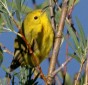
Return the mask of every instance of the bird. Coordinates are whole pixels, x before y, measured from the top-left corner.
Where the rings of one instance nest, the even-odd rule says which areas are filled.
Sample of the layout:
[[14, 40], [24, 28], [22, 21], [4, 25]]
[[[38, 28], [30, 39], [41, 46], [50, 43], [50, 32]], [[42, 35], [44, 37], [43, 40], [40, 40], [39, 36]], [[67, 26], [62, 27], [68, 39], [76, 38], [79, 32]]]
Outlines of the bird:
[[[54, 35], [54, 34], [51, 23], [48, 17], [46, 12], [44, 10], [40, 9], [35, 9], [37, 10], [34, 10], [28, 13], [24, 19], [22, 25], [22, 26], [18, 33], [21, 33], [25, 38], [26, 39], [27, 43], [26, 43], [22, 37], [18, 35], [17, 35], [15, 40], [14, 43], [14, 55], [13, 59], [9, 68], [10, 68], [10, 72], [14, 71], [14, 70], [20, 66], [27, 66], [34, 67], [38, 66], [41, 62], [47, 58], [49, 53], [51, 50], [53, 45]], [[27, 44], [28, 43], [30, 46], [30, 49]], [[32, 52], [32, 53], [29, 51], [31, 48]]]

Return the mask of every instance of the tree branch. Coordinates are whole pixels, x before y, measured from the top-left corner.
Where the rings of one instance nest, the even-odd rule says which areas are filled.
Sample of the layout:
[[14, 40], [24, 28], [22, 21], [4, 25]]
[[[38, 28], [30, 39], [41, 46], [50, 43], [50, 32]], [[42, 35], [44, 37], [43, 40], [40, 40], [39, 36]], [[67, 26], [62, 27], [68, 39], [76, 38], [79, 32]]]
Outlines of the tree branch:
[[54, 7], [52, 5], [52, 0], [49, 0], [50, 10], [51, 22], [54, 32], [55, 32], [56, 26], [55, 22], [55, 18]]
[[[85, 69], [85, 85], [88, 85], [88, 58], [87, 58], [87, 62], [86, 62], [86, 69]], [[87, 56], [88, 57], [88, 56]]]
[[79, 80], [80, 75], [82, 71], [83, 66], [86, 60], [84, 59], [82, 59], [80, 68], [75, 81], [74, 85], [78, 85], [77, 84]]
[[60, 20], [58, 27], [58, 33], [57, 31], [54, 45], [52, 56], [51, 58], [50, 65], [48, 75], [48, 80], [47, 81], [48, 85], [51, 85], [52, 83], [53, 78], [51, 76], [52, 72], [55, 70], [56, 62], [58, 55], [59, 49], [60, 51], [60, 46], [62, 38], [62, 34], [64, 27], [66, 17], [67, 13], [67, 11], [68, 7], [67, 9], [68, 0], [65, 0], [63, 1], [62, 12]]
[[65, 67], [70, 60], [72, 60], [72, 57], [69, 57], [59, 68], [52, 73], [52, 77], [54, 77], [61, 69]]

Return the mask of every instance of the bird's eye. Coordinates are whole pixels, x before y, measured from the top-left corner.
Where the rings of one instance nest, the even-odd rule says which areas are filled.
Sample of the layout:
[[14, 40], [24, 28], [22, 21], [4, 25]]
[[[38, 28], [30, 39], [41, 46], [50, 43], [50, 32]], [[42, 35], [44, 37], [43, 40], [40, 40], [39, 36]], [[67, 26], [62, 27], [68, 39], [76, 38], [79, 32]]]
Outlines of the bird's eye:
[[38, 19], [38, 16], [35, 16], [34, 18], [35, 20]]

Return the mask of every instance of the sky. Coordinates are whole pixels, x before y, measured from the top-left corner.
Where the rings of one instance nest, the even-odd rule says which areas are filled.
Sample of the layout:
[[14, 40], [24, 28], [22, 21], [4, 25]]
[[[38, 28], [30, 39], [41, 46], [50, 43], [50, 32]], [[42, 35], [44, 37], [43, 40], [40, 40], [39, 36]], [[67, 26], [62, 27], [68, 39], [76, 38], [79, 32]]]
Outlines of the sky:
[[[88, 29], [87, 31], [88, 27], [88, 10], [87, 12], [88, 8], [87, 10], [88, 6], [88, 0], [80, 0], [80, 1], [75, 7], [73, 11], [72, 17], [73, 19], [73, 23], [76, 24], [75, 17], [77, 16], [79, 19], [82, 25], [83, 25], [84, 31], [87, 37], [88, 35]], [[13, 52], [14, 50], [14, 45], [13, 47], [15, 36], [16, 38], [16, 35], [12, 33], [3, 33], [1, 34], [0, 35], [0, 43], [4, 43], [2, 44], [5, 45], [9, 50]], [[79, 68], [79, 64], [74, 60], [72, 60], [68, 65], [68, 69], [67, 69], [69, 73], [73, 78], [74, 74], [74, 73], [78, 72]], [[65, 53], [66, 47], [66, 43], [63, 43], [63, 44], [60, 50], [59, 54], [59, 58], [57, 59], [61, 62], [59, 63], [63, 63], [65, 61], [64, 56], [67, 54]], [[11, 62], [12, 58], [12, 56], [6, 53], [4, 53], [4, 57], [2, 65], [6, 67], [7, 68], [8, 68]], [[43, 60], [45, 61], [41, 63], [41, 66], [43, 70], [44, 74], [47, 74], [48, 70], [46, 67], [48, 66], [48, 61], [47, 60]], [[3, 78], [5, 75], [5, 73], [1, 67], [0, 69], [0, 78]], [[44, 0], [36, 0], [37, 2], [37, 4], [41, 4]], [[29, 2], [29, 7], [32, 7], [32, 4], [31, 0]], [[76, 68], [73, 68], [74, 67]]]

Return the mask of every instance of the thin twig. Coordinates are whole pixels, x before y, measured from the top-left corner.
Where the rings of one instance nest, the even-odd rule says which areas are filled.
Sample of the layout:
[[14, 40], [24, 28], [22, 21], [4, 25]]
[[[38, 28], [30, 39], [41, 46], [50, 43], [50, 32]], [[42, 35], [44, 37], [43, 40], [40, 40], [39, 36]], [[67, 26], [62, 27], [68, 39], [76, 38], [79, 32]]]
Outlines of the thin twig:
[[7, 73], [6, 74], [6, 79], [7, 83], [6, 81], [7, 85], [10, 85], [11, 77], [11, 75]]
[[47, 82], [47, 80], [45, 76], [42, 71], [41, 67], [39, 65], [38, 68], [40, 72], [40, 76], [45, 82], [46, 84]]
[[48, 80], [47, 81], [48, 85], [51, 85], [52, 83], [53, 78], [51, 76], [52, 72], [55, 70], [56, 62], [60, 48], [62, 37], [62, 33], [64, 28], [65, 20], [67, 13], [67, 8], [68, 10], [67, 3], [68, 5], [68, 0], [64, 0], [63, 3], [62, 12], [60, 20], [58, 27], [58, 32], [57, 32], [55, 40], [54, 45], [52, 56], [50, 61], [50, 65], [48, 75]]
[[[63, 69], [63, 85], [65, 84], [66, 78], [67, 68], [66, 64]], [[68, 43], [66, 43], [66, 53], [65, 60], [68, 61]], [[69, 35], [66, 36], [68, 40], [69, 36]]]
[[[65, 73], [63, 67], [60, 71], [63, 79], [66, 78], [65, 77]], [[57, 66], [60, 67], [61, 65], [60, 66], [59, 62], [57, 58]], [[59, 79], [59, 81], [60, 81], [60, 80]], [[63, 81], [64, 81], [65, 80], [63, 80]]]
[[73, 8], [74, 10], [74, 5], [76, 0], [74, 0], [70, 9], [69, 10], [68, 16], [70, 17], [72, 14]]
[[63, 68], [65, 68], [63, 67], [67, 65], [67, 62], [68, 64], [70, 60], [71, 62], [72, 58], [73, 57], [69, 57], [60, 67], [53, 72], [52, 73], [52, 77], [53, 77]]
[[73, 85], [77, 85], [77, 83], [81, 74], [83, 66], [86, 60], [84, 59], [82, 59], [82, 61], [79, 71], [77, 75], [77, 77], [75, 81], [75, 84]]
[[62, 85], [61, 81], [59, 80], [58, 76], [55, 76], [55, 78], [57, 85]]
[[[69, 11], [66, 17], [66, 20], [68, 24], [72, 27], [75, 32], [76, 30], [73, 23], [72, 22], [72, 15], [71, 17], [72, 13], [73, 9], [74, 9], [74, 5], [76, 0], [74, 0], [72, 6]], [[57, 1], [56, 3], [56, 5], [61, 13], [62, 9], [59, 5]], [[77, 35], [77, 34], [76, 33], [76, 35]]]
[[0, 47], [4, 49], [3, 52], [5, 52], [13, 56], [14, 56], [14, 53], [12, 52], [2, 44], [0, 42]]
[[55, 22], [55, 18], [54, 7], [52, 5], [52, 0], [49, 0], [50, 10], [51, 22], [54, 32], [55, 32], [56, 26]]
[[85, 72], [85, 85], [88, 85], [88, 57], [87, 59]]
[[[66, 19], [67, 23], [72, 27], [74, 32], [75, 32], [75, 33], [78, 38], [78, 35], [73, 23], [72, 22], [72, 15], [71, 17], [72, 13], [73, 9], [74, 9], [74, 5], [76, 1], [77, 0], [74, 0], [72, 5], [70, 9], [69, 10], [68, 15], [67, 13]], [[57, 2], [55, 2], [56, 4], [56, 5], [61, 13], [62, 9], [59, 5], [57, 1], [58, 0], [53, 0]]]

